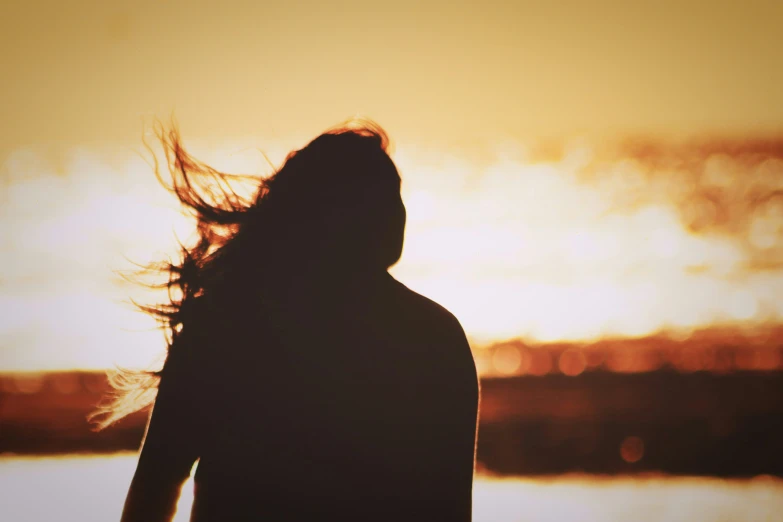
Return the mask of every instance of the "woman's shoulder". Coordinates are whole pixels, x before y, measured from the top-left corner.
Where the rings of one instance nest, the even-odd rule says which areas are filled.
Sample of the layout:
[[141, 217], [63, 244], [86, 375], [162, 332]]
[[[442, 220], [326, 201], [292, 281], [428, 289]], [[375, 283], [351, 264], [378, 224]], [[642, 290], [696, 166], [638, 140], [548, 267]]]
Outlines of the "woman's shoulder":
[[478, 400], [478, 375], [472, 351], [464, 330], [456, 316], [442, 305], [395, 280], [396, 290], [399, 294], [400, 303], [405, 310], [405, 314], [414, 325], [413, 331], [420, 337], [417, 343], [422, 350], [419, 353], [420, 361], [429, 361], [429, 366], [435, 369], [437, 378], [432, 381], [452, 393], [466, 398], [466, 404], [472, 404]]
[[406, 310], [407, 314], [416, 319], [416, 321], [430, 325], [433, 329], [437, 329], [452, 338], [467, 345], [464, 329], [456, 316], [442, 305], [427, 297], [411, 289], [394, 278], [390, 277], [395, 290], [398, 303]]

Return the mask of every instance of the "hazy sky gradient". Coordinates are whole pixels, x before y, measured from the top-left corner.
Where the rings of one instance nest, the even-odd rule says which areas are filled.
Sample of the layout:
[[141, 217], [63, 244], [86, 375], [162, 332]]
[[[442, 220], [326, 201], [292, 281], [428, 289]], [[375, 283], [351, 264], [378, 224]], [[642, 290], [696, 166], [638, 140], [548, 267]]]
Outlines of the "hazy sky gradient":
[[105, 142], [137, 143], [143, 118], [175, 111], [187, 137], [226, 138], [251, 135], [271, 139], [304, 139], [356, 113], [368, 114], [386, 126], [398, 142], [444, 146], [490, 142], [501, 137], [526, 138], [567, 134], [686, 133], [719, 133], [737, 135], [783, 131], [783, 31], [783, 2], [697, 1], [645, 2], [476, 2], [212, 2], [136, 1], [16, 2], [4, 6], [0, 22], [0, 51], [4, 77], [0, 89], [0, 145], [4, 150], [30, 144]]

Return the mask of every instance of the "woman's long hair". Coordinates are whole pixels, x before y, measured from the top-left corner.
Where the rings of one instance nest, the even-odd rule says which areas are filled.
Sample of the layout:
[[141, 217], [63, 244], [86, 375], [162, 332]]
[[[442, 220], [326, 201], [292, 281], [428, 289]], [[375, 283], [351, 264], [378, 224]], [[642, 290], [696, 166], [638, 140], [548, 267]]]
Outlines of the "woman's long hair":
[[[381, 127], [368, 120], [352, 120], [319, 136], [302, 149], [289, 154], [282, 167], [266, 179], [225, 174], [193, 158], [185, 151], [176, 125], [156, 127], [156, 133], [163, 146], [171, 182], [164, 181], [156, 159], [154, 163], [155, 175], [177, 198], [196, 222], [197, 239], [191, 247], [180, 243], [179, 260], [153, 263], [141, 272], [166, 276], [167, 302], [155, 304], [136, 304], [141, 310], [155, 317], [167, 335], [167, 364], [159, 371], [138, 372], [117, 369], [108, 375], [113, 391], [91, 417], [99, 430], [152, 404], [169, 361], [191, 347], [182, 338], [209, 335], [209, 331], [242, 320], [242, 312], [273, 296], [293, 279], [319, 277], [365, 270], [385, 270], [400, 258], [405, 215], [399, 195], [399, 176], [388, 154], [389, 139]], [[258, 184], [254, 195], [245, 198], [236, 191], [236, 182]]]

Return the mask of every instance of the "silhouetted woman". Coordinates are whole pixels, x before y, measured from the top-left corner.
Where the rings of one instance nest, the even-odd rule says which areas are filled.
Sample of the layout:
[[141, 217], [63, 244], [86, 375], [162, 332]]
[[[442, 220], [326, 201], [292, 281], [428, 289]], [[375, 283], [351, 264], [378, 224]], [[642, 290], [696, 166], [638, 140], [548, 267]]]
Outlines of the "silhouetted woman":
[[[171, 302], [146, 309], [161, 318], [169, 334], [168, 357], [156, 378], [157, 394], [123, 516], [123, 522], [170, 520], [181, 488], [197, 460], [192, 521], [270, 520], [321, 520], [470, 521], [478, 399], [478, 386], [474, 362], [462, 328], [452, 313], [394, 280], [387, 271], [401, 256], [406, 215], [400, 195], [400, 178], [387, 150], [387, 136], [373, 123], [354, 123], [326, 133], [290, 155], [273, 177], [262, 182], [254, 199], [246, 202], [227, 187], [231, 178], [194, 160], [182, 149], [176, 129], [161, 133], [177, 197], [198, 219], [199, 243], [183, 250], [181, 262], [162, 266], [169, 274]], [[129, 389], [113, 403], [107, 424], [144, 405], [150, 389]]]

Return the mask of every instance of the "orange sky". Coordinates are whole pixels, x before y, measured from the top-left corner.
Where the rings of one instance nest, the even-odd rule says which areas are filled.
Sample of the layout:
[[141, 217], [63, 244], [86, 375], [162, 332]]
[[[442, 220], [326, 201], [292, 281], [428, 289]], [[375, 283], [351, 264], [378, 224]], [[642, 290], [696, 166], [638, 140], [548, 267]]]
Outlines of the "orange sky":
[[[777, 26], [783, 15], [780, 2], [718, 5], [690, 1], [629, 8], [623, 3], [481, 3], [421, 7], [418, 2], [387, 4], [222, 3], [220, 9], [191, 2], [138, 2], [129, 7], [83, 1], [69, 4], [32, 2], [8, 7], [0, 20], [0, 54], [3, 64], [0, 103], [0, 253], [4, 257], [0, 293], [0, 370], [141, 365], [162, 348], [160, 333], [148, 331], [152, 323], [119, 302], [139, 290], [119, 285], [110, 271], [129, 267], [122, 256], [142, 263], [172, 249], [172, 229], [187, 237], [188, 229], [140, 156], [143, 124], [175, 112], [186, 141], [198, 157], [232, 172], [268, 173], [259, 146], [278, 163], [286, 152], [357, 112], [378, 120], [392, 135], [410, 219], [403, 260], [394, 272], [400, 279], [454, 311], [472, 337], [483, 341], [523, 335], [544, 339], [587, 338], [611, 333], [642, 335], [664, 327], [690, 327], [717, 322], [780, 320], [783, 315], [783, 202], [777, 194], [783, 184], [783, 103], [783, 38]], [[629, 147], [623, 139], [646, 135], [654, 147]], [[726, 138], [705, 148], [682, 138]]]
[[689, 0], [658, 2], [467, 2], [358, 2], [255, 2], [143, 1], [124, 3], [94, 1], [44, 2], [34, 1], [5, 4], [0, 21], [0, 49], [4, 79], [0, 86], [1, 148], [44, 143], [77, 144], [112, 141], [136, 146], [143, 116], [164, 115], [175, 109], [186, 135], [217, 139], [241, 136], [300, 141], [358, 112], [370, 115], [385, 125], [398, 142], [441, 145], [488, 144], [502, 137], [529, 138], [579, 133], [731, 133], [783, 131], [783, 39], [778, 22], [783, 18], [783, 4], [777, 1], [719, 2]]

